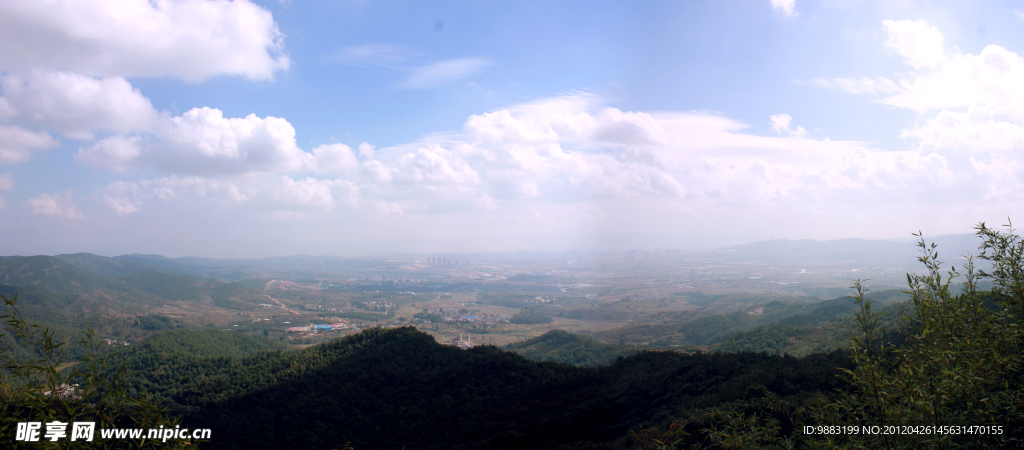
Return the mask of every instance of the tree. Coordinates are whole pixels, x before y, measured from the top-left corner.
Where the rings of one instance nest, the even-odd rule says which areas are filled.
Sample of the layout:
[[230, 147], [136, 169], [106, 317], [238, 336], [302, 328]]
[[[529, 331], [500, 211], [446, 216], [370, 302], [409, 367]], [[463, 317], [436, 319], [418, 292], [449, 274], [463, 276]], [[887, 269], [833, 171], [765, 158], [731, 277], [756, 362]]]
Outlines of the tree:
[[[64, 361], [65, 342], [55, 341], [53, 332], [49, 327], [30, 323], [22, 317], [17, 308], [17, 295], [10, 299], [0, 295], [7, 312], [0, 317], [3, 321], [2, 333], [10, 333], [21, 344], [30, 348], [35, 356], [26, 361], [12, 356], [8, 348], [0, 348], [0, 362], [9, 373], [0, 373], [0, 408], [3, 418], [0, 424], [0, 436], [14, 448], [38, 448], [41, 444], [50, 448], [187, 448], [193, 442], [185, 440], [161, 440], [144, 439], [102, 440], [100, 429], [123, 428], [151, 429], [162, 427], [174, 428], [180, 421], [176, 418], [167, 417], [166, 411], [147, 398], [133, 398], [127, 395], [122, 382], [123, 370], [110, 370], [113, 353], [107, 350], [104, 342], [96, 337], [93, 329], [86, 329], [80, 342], [87, 348], [87, 353], [73, 370], [58, 370]], [[46, 432], [48, 424], [63, 423], [65, 436], [54, 441], [26, 442], [13, 441], [19, 426], [34, 422], [41, 423], [40, 438]], [[81, 439], [71, 442], [75, 422], [94, 422], [93, 441], [84, 443]]]
[[[981, 223], [974, 229], [982, 242], [977, 258], [991, 262], [992, 272], [974, 270], [974, 257], [968, 257], [963, 274], [952, 267], [944, 278], [935, 243], [927, 245], [922, 237], [919, 244], [923, 254], [917, 259], [925, 266], [925, 274], [907, 274], [914, 315], [905, 316], [907, 339], [902, 348], [884, 343], [878, 338], [876, 314], [864, 297], [865, 290], [858, 279], [855, 299], [860, 309], [856, 316], [859, 330], [854, 334], [851, 348], [857, 367], [846, 372], [856, 389], [856, 394], [842, 398], [825, 413], [825, 421], [837, 425], [878, 426], [882, 434], [836, 435], [829, 442], [848, 448], [920, 448], [923, 444], [939, 448], [973, 448], [1019, 446], [1024, 432], [1024, 368], [1022, 364], [1024, 341], [1021, 325], [1024, 318], [1024, 241], [1008, 224], [1005, 232], [994, 230]], [[990, 291], [979, 291], [978, 281], [988, 278], [994, 285]], [[963, 277], [962, 290], [957, 295], [952, 292], [951, 281]]]

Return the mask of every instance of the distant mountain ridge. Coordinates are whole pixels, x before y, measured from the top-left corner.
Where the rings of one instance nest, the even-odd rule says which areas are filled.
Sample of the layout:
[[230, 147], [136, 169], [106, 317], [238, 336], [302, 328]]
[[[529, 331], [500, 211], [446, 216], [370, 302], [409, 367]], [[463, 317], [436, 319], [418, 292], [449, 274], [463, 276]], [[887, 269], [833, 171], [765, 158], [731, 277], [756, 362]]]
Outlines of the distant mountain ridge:
[[[905, 266], [915, 266], [920, 252], [916, 239], [886, 240], [869, 240], [857, 238], [821, 241], [806, 239], [794, 240], [778, 239], [731, 246], [709, 251], [695, 253], [696, 257], [702, 260], [735, 263], [814, 264], [818, 265], [860, 263], [891, 264]], [[980, 242], [973, 234], [939, 236], [932, 238], [925, 236], [926, 243], [937, 243], [942, 262], [959, 262], [961, 256], [977, 254], [977, 248]]]

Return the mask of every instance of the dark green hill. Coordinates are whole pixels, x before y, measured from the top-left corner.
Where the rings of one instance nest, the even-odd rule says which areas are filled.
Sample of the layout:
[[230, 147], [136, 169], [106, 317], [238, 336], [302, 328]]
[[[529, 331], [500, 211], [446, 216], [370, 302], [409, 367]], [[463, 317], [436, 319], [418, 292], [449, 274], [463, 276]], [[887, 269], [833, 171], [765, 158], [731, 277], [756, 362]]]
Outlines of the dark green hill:
[[689, 355], [670, 352], [645, 352], [599, 368], [581, 368], [548, 362], [536, 362], [489, 345], [466, 350], [439, 344], [430, 336], [410, 328], [370, 330], [296, 353], [262, 352], [241, 358], [170, 355], [153, 350], [135, 352], [128, 375], [132, 390], [144, 387], [159, 398], [170, 400], [177, 411], [186, 411], [185, 425], [215, 430], [208, 448], [288, 449], [293, 448], [339, 448], [348, 440], [357, 448], [462, 449], [491, 448], [626, 448], [627, 431], [641, 423], [658, 424], [687, 411], [745, 397], [747, 385], [762, 384], [781, 396], [795, 399], [828, 393], [839, 386], [835, 367], [848, 361], [843, 355], [819, 355], [805, 360], [757, 354]]
[[531, 360], [538, 361], [550, 361], [582, 367], [589, 367], [612, 364], [620, 357], [628, 356], [636, 353], [636, 349], [629, 347], [602, 343], [588, 337], [575, 334], [562, 330], [552, 330], [540, 336], [521, 342], [508, 345], [504, 349], [518, 353]]

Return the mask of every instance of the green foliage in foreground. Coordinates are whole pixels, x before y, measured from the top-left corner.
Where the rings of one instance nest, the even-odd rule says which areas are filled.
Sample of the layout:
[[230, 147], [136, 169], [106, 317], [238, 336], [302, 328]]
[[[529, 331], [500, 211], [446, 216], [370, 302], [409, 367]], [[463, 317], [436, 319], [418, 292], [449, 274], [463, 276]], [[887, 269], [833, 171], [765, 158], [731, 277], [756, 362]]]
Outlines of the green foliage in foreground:
[[[89, 328], [78, 343], [86, 348], [87, 353], [72, 371], [59, 371], [58, 367], [64, 362], [66, 343], [55, 340], [54, 331], [39, 325], [30, 325], [17, 310], [17, 296], [10, 299], [0, 294], [7, 313], [0, 316], [3, 321], [2, 334], [13, 338], [34, 352], [33, 357], [27, 361], [9, 356], [7, 346], [0, 348], [0, 361], [11, 374], [0, 379], [0, 432], [6, 448], [189, 448], [194, 443], [186, 440], [171, 440], [163, 442], [147, 439], [102, 440], [99, 430], [113, 428], [138, 428], [147, 429], [165, 427], [174, 428], [181, 420], [167, 416], [164, 410], [145, 397], [129, 397], [123, 388], [122, 370], [113, 369], [111, 362], [112, 354]], [[45, 426], [56, 421], [66, 424], [67, 437], [53, 441], [31, 442], [14, 441], [19, 423], [40, 422]], [[92, 442], [70, 441], [74, 422], [93, 422], [95, 426]], [[46, 432], [46, 428], [41, 428], [40, 437]]]
[[575, 334], [562, 330], [552, 330], [540, 336], [506, 346], [505, 349], [518, 353], [529, 359], [537, 361], [549, 361], [582, 367], [590, 367], [602, 365], [610, 365], [620, 358], [631, 355], [636, 353], [637, 349], [629, 347], [602, 343], [588, 337]]

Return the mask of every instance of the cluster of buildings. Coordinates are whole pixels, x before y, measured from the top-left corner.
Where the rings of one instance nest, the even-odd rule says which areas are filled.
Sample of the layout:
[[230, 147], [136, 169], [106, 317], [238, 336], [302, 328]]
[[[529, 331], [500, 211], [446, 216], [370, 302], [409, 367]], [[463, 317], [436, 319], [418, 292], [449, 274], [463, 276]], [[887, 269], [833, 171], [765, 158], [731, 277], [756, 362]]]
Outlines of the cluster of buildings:
[[456, 346], [462, 349], [467, 349], [473, 347], [474, 345], [471, 341], [471, 335], [468, 335], [464, 338], [462, 333], [460, 333], [460, 337], [457, 339], [453, 338], [450, 342], [445, 342], [446, 345], [451, 345]]
[[[442, 317], [444, 322], [457, 322], [470, 323], [479, 326], [494, 326], [501, 323], [509, 323], [511, 319], [511, 315], [492, 314], [482, 313], [478, 310], [470, 310], [455, 308], [445, 308], [441, 309], [437, 309], [436, 313]], [[427, 311], [431, 313], [436, 311]]]
[[347, 321], [342, 320], [340, 322], [332, 324], [311, 324], [307, 326], [299, 327], [291, 327], [287, 328], [287, 332], [292, 333], [308, 333], [325, 332], [329, 331], [351, 329], [355, 327]]
[[354, 305], [365, 310], [372, 311], [384, 311], [386, 312], [394, 309], [395, 305], [393, 302], [381, 301], [372, 301], [368, 302], [361, 302]]

